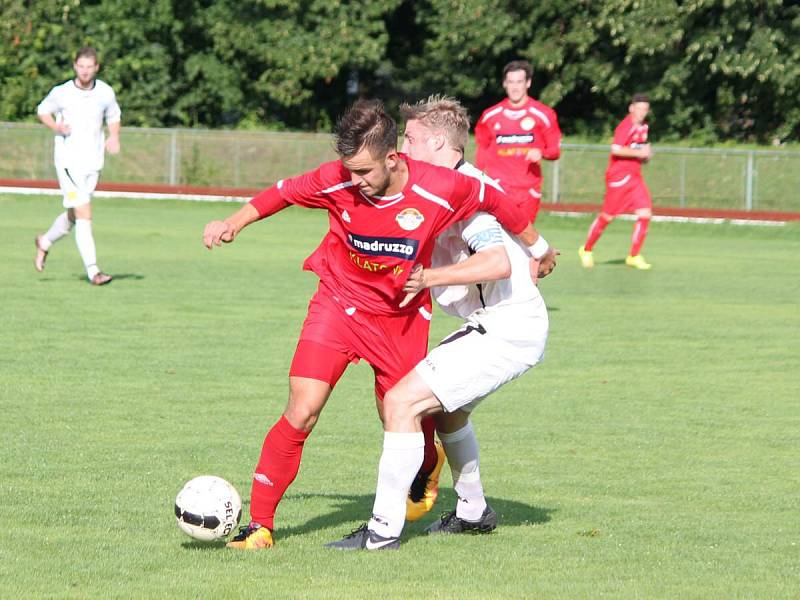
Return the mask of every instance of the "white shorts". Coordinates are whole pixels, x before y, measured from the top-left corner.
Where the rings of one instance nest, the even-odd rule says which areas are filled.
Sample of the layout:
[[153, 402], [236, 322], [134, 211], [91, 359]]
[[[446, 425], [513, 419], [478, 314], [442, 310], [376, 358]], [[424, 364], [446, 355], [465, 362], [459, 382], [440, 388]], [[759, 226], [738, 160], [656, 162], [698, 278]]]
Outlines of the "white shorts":
[[62, 167], [56, 167], [57, 174], [60, 188], [63, 194], [63, 204], [64, 208], [72, 208], [89, 203], [98, 181], [99, 175], [99, 171], [77, 172], [71, 169]]
[[476, 310], [461, 328], [446, 338], [414, 368], [431, 389], [446, 411], [452, 412], [458, 409], [470, 412], [487, 396], [509, 381], [518, 377], [542, 360], [548, 332], [548, 320], [546, 314], [525, 319], [516, 323], [526, 333], [524, 346], [519, 339], [512, 341], [492, 333], [491, 326], [484, 326]]

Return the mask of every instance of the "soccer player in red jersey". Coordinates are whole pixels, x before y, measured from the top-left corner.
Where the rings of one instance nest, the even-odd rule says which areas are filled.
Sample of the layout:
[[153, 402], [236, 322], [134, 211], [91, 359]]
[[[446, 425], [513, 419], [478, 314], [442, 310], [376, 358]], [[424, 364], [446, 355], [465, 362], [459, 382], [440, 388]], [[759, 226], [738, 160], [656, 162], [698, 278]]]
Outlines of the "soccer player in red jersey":
[[627, 265], [644, 271], [651, 268], [640, 252], [646, 237], [652, 213], [652, 201], [650, 193], [641, 175], [641, 164], [649, 161], [651, 154], [651, 148], [648, 142], [648, 126], [645, 121], [650, 109], [648, 97], [644, 94], [637, 93], [633, 97], [628, 109], [629, 114], [622, 120], [615, 130], [608, 167], [606, 173], [606, 191], [601, 212], [591, 225], [585, 244], [579, 248], [579, 256], [584, 268], [594, 267], [593, 247], [609, 223], [619, 214], [633, 212], [637, 218], [633, 231], [630, 252], [626, 260]]
[[[250, 509], [251, 521], [228, 546], [254, 550], [273, 546], [274, 509], [299, 470], [302, 449], [338, 379], [349, 363], [364, 359], [373, 367], [378, 399], [426, 355], [431, 306], [430, 294], [424, 293], [402, 308], [403, 288], [415, 263], [430, 266], [436, 236], [455, 222], [470, 216], [479, 209], [494, 214], [498, 221], [524, 243], [533, 246], [540, 238], [520, 209], [492, 187], [448, 169], [413, 160], [397, 152], [397, 127], [378, 101], [357, 101], [337, 124], [336, 149], [341, 158], [297, 177], [282, 180], [260, 193], [226, 220], [209, 222], [203, 234], [206, 247], [232, 242], [243, 228], [292, 204], [329, 211], [330, 229], [317, 249], [305, 260], [304, 267], [320, 276], [319, 289], [311, 301], [289, 373], [289, 400], [283, 415], [267, 434], [253, 478]], [[426, 452], [421, 471], [433, 469], [438, 458], [432, 439], [432, 421], [426, 433]]]
[[526, 61], [512, 61], [503, 68], [503, 86], [508, 97], [483, 112], [475, 125], [476, 165], [487, 174], [498, 181], [508, 195], [525, 208], [531, 223], [535, 222], [542, 195], [542, 160], [557, 160], [560, 155], [561, 134], [555, 110], [527, 95], [532, 81], [532, 66]]

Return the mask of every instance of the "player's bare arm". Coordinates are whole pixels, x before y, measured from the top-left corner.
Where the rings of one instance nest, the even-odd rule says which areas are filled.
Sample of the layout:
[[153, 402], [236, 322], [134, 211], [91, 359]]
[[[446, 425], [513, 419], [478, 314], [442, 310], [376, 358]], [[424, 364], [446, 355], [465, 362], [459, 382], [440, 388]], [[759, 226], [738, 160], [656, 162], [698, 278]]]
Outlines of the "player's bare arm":
[[66, 123], [62, 122], [58, 123], [51, 114], [39, 114], [38, 117], [43, 124], [55, 132], [61, 135], [69, 135], [71, 132], [71, 127]]
[[498, 280], [508, 278], [511, 274], [511, 265], [508, 254], [503, 246], [494, 246], [477, 252], [464, 261], [440, 267], [424, 269], [421, 265], [416, 264], [403, 288], [407, 295], [400, 304], [400, 308], [404, 307], [422, 290], [435, 286], [466, 285]]
[[214, 246], [220, 246], [224, 243], [228, 243], [233, 242], [238, 233], [245, 227], [261, 218], [256, 208], [248, 203], [233, 214], [224, 220], [212, 221], [205, 226], [203, 239], [204, 245], [210, 250]]
[[105, 146], [106, 150], [111, 154], [118, 154], [120, 150], [120, 138], [121, 122], [117, 121], [107, 125], [109, 133], [109, 137], [106, 141]]
[[641, 160], [649, 160], [651, 156], [651, 148], [650, 144], [644, 144], [636, 148], [622, 146], [616, 145], [612, 145], [611, 150], [612, 155], [623, 158], [637, 158]]

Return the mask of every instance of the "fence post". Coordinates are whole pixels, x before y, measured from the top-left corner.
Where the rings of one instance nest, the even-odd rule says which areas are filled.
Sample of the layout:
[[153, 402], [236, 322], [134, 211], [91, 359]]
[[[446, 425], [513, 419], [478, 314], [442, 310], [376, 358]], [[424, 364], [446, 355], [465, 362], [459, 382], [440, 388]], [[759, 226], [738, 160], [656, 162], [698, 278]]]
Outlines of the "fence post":
[[558, 203], [560, 190], [559, 189], [559, 184], [560, 168], [559, 170], [560, 159], [553, 162], [552, 176], [551, 193], [551, 201], [554, 203]]
[[170, 148], [170, 158], [169, 165], [170, 163], [169, 184], [172, 185], [177, 185], [177, 129], [171, 129]]
[[754, 151], [749, 151], [747, 155], [746, 174], [745, 206], [746, 211], [753, 211], [753, 188], [754, 166]]
[[680, 170], [680, 197], [679, 204], [681, 208], [685, 207], [686, 201], [686, 166], [687, 160], [685, 155], [681, 157]]

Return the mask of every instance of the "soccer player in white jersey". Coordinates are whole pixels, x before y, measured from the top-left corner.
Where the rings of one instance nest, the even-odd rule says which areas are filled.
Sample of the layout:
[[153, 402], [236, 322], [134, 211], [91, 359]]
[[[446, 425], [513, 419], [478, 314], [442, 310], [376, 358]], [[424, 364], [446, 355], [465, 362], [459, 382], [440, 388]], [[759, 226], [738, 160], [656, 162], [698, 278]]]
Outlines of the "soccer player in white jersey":
[[[76, 243], [90, 282], [95, 285], [105, 285], [113, 278], [102, 272], [97, 264], [95, 243], [92, 232], [91, 198], [104, 162], [104, 150], [116, 155], [120, 149], [119, 135], [121, 111], [112, 88], [96, 77], [99, 67], [96, 51], [88, 46], [77, 52], [74, 64], [75, 77], [65, 83], [55, 86], [38, 106], [37, 115], [41, 122], [56, 133], [54, 159], [65, 210], [55, 220], [48, 231], [36, 237], [36, 250], [35, 267], [37, 271], [43, 271], [48, 253], [55, 242], [69, 233], [74, 225]], [[103, 126], [104, 120], [110, 135], [105, 139]]]
[[[341, 540], [327, 545], [339, 549], [396, 549], [405, 522], [407, 494], [422, 459], [421, 417], [434, 415], [451, 470], [458, 499], [456, 508], [428, 527], [428, 533], [488, 533], [497, 526], [497, 514], [486, 502], [480, 478], [478, 441], [468, 417], [481, 400], [507, 382], [523, 374], [542, 359], [548, 331], [547, 309], [534, 280], [552, 272], [558, 251], [550, 248], [542, 237], [528, 249], [509, 236], [491, 215], [479, 212], [470, 219], [456, 223], [438, 237], [431, 269], [417, 268], [404, 289], [410, 294], [405, 301], [429, 286], [440, 305], [447, 313], [465, 318], [464, 325], [446, 338], [384, 396], [384, 441], [372, 518], [369, 522]], [[462, 157], [470, 126], [466, 110], [456, 101], [445, 97], [433, 96], [414, 105], [400, 107], [406, 122], [403, 150], [412, 158], [456, 169], [463, 173], [490, 183], [494, 182]]]

